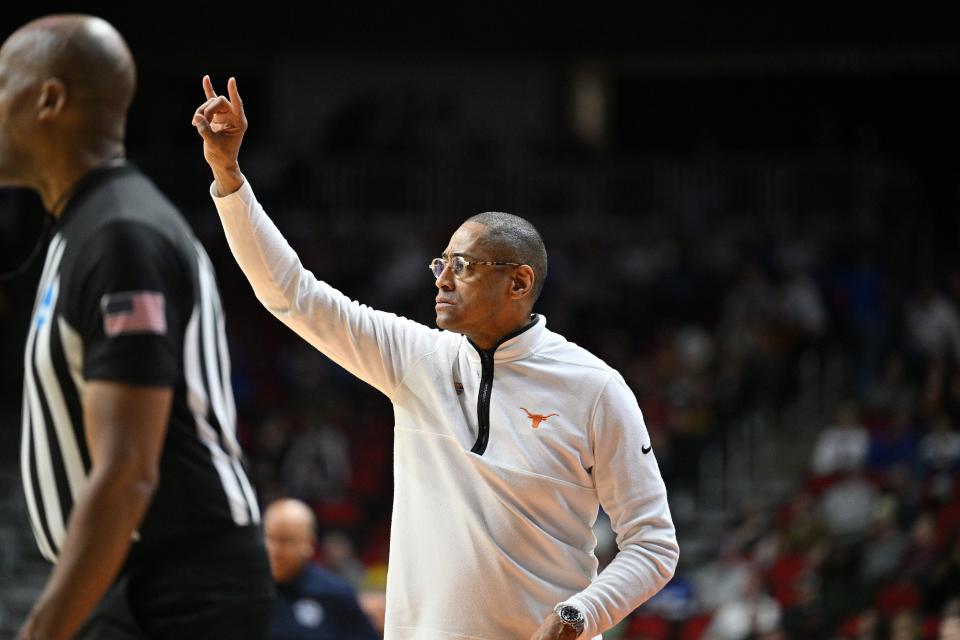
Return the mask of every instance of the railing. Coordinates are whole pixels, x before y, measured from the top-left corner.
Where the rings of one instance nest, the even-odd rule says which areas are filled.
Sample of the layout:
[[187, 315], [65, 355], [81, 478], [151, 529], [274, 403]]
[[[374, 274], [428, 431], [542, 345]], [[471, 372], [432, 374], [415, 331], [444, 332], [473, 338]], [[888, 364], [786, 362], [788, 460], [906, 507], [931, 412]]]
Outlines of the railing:
[[796, 393], [780, 405], [771, 398], [761, 398], [757, 404], [748, 408], [725, 429], [717, 446], [705, 447], [700, 457], [697, 503], [698, 511], [734, 513], [751, 503], [783, 499], [785, 493], [794, 490], [808, 468], [813, 441], [841, 401], [846, 360], [842, 353], [810, 349], [796, 361], [798, 385]]

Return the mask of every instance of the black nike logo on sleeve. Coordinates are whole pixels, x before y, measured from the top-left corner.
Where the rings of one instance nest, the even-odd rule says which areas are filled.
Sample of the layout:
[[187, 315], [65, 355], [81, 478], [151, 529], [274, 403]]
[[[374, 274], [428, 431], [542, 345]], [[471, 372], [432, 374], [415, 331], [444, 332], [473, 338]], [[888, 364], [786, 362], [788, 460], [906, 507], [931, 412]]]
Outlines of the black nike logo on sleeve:
[[642, 453], [644, 454], [648, 454], [652, 449], [652, 445], [650, 446], [645, 446], [647, 447], [642, 446], [641, 449]]

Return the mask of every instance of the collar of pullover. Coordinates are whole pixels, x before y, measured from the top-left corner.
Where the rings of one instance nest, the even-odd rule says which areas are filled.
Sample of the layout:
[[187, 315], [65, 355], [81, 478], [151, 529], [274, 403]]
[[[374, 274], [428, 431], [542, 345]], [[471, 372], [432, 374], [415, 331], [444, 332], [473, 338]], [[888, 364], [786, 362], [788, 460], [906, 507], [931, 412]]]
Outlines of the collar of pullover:
[[[486, 352], [493, 353], [495, 363], [508, 362], [525, 357], [534, 351], [540, 342], [544, 335], [546, 324], [546, 318], [539, 314], [534, 314], [529, 323], [517, 331], [505, 336], [491, 349]], [[481, 363], [480, 349], [467, 338], [463, 339], [470, 345], [467, 349], [467, 356], [474, 363]]]

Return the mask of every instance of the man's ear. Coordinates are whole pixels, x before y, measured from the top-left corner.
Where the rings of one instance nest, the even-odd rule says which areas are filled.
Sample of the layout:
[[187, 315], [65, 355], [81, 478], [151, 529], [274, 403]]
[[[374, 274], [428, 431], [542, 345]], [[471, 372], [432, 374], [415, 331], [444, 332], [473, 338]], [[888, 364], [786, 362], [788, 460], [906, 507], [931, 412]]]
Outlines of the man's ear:
[[61, 80], [57, 78], [51, 78], [46, 80], [42, 83], [37, 102], [37, 119], [42, 122], [50, 121], [61, 115], [65, 107], [67, 99], [67, 88], [65, 83]]
[[522, 265], [517, 267], [513, 275], [511, 283], [511, 298], [517, 300], [526, 297], [532, 293], [534, 284], [536, 280], [536, 276], [532, 268], [528, 265]]

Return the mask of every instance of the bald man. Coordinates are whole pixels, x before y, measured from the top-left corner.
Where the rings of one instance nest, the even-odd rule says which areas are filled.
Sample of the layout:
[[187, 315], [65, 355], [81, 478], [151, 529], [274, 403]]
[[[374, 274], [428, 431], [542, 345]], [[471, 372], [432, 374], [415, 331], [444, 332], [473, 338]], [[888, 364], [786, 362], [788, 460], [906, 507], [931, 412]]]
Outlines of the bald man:
[[272, 586], [260, 531], [257, 501], [240, 461], [221, 306], [209, 260], [178, 211], [139, 170], [125, 159], [124, 136], [127, 111], [135, 91], [135, 64], [123, 38], [109, 23], [91, 16], [61, 15], [38, 18], [14, 32], [0, 48], [0, 184], [34, 189], [54, 222], [25, 348], [21, 460], [24, 494], [39, 551], [56, 565], [19, 638], [263, 638], [268, 624]]
[[274, 603], [269, 636], [270, 640], [376, 640], [378, 635], [361, 609], [350, 585], [312, 562], [316, 549], [316, 523], [314, 515], [308, 506], [299, 500], [282, 499], [270, 504], [264, 515], [264, 526], [271, 570], [277, 585], [278, 598]]

